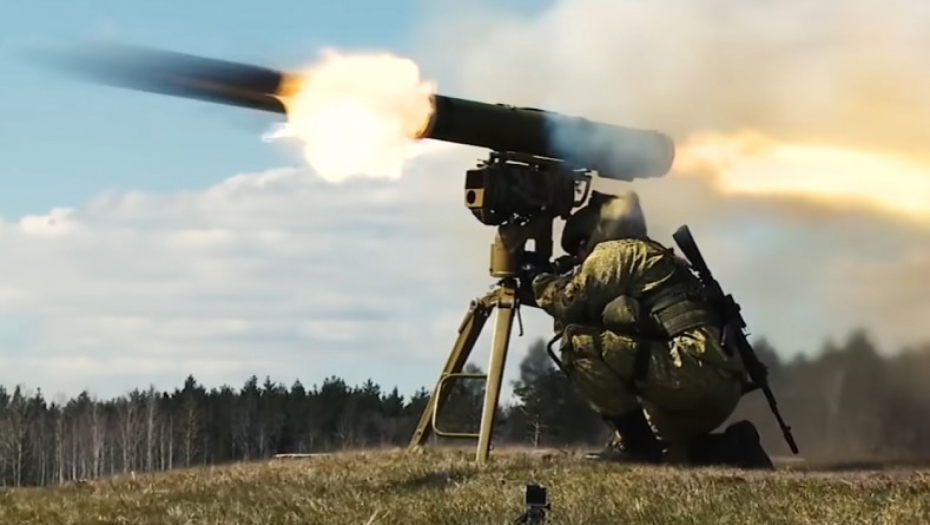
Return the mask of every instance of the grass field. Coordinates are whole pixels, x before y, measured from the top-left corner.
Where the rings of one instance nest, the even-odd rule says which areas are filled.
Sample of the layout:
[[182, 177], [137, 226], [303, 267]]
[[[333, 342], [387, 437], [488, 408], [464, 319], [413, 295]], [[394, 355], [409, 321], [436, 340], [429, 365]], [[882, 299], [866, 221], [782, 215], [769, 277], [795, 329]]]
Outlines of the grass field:
[[678, 470], [593, 463], [561, 453], [547, 455], [517, 451], [492, 452], [494, 462], [483, 469], [472, 464], [472, 450], [431, 449], [413, 456], [396, 451], [360, 452], [302, 459], [277, 460], [147, 475], [126, 476], [47, 489], [7, 489], [0, 493], [0, 524], [90, 524], [95, 523], [156, 524], [375, 524], [422, 525], [511, 523], [523, 510], [522, 487], [531, 482], [547, 485], [552, 506], [549, 524], [851, 524], [874, 523], [891, 524], [930, 523], [930, 472], [910, 469], [837, 473], [788, 470], [771, 473], [753, 473], [719, 470]]

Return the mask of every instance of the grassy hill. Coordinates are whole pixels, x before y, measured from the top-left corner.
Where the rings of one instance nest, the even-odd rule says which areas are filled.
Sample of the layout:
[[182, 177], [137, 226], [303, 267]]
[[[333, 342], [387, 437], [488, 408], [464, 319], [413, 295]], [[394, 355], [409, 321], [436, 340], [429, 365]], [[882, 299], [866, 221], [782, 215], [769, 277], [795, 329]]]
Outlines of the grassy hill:
[[551, 505], [550, 524], [777, 524], [930, 523], [930, 470], [896, 470], [835, 473], [785, 470], [773, 473], [753, 473], [719, 470], [677, 470], [590, 463], [568, 454], [554, 453], [547, 455], [517, 451], [494, 451], [492, 464], [482, 469], [472, 464], [472, 449], [434, 449], [412, 456], [396, 451], [358, 452], [302, 459], [274, 460], [146, 475], [129, 475], [47, 489], [7, 489], [0, 491], [0, 523], [41, 525], [116, 523], [149, 524], [346, 524], [467, 525], [511, 523], [522, 511], [522, 488], [531, 481], [548, 486]]

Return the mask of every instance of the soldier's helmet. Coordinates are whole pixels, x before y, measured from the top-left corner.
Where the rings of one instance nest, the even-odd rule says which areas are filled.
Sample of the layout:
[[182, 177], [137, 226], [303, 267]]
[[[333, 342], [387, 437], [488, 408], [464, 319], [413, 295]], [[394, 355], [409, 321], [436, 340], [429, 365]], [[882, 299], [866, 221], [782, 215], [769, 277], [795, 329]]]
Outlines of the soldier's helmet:
[[625, 238], [646, 238], [647, 232], [645, 220], [638, 195], [632, 191], [627, 191], [617, 195], [613, 195], [592, 191], [589, 201], [586, 205], [579, 209], [567, 220], [562, 233], [561, 242], [562, 249], [569, 254], [575, 254], [582, 246], [589, 251], [600, 242]]

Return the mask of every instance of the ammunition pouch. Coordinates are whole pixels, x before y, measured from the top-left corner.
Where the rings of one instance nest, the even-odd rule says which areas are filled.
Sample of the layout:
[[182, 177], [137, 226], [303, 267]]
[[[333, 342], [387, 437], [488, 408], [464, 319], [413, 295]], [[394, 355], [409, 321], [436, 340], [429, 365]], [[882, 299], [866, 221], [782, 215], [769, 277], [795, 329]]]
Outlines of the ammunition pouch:
[[604, 328], [616, 333], [633, 333], [639, 330], [641, 319], [639, 302], [635, 299], [626, 295], [622, 295], [609, 302], [603, 311], [601, 315]]
[[[632, 335], [628, 332], [617, 332], [611, 328], [576, 324], [572, 324], [565, 327], [560, 336], [563, 340], [560, 350], [563, 357], [561, 361], [556, 361], [564, 372], [568, 375], [573, 367], [573, 362], [580, 351], [573, 346], [573, 336], [586, 335], [592, 338], [593, 351], [599, 356], [603, 356], [604, 349], [601, 337], [607, 331]], [[650, 345], [643, 341], [638, 346], [634, 357], [633, 374], [628, 380], [628, 386], [635, 395], [640, 395], [644, 389], [651, 356]], [[626, 300], [633, 302], [622, 301], [613, 306], [617, 307], [631, 307], [637, 303], [631, 298], [627, 297]], [[550, 347], [557, 340], [558, 336], [550, 342]], [[630, 313], [620, 309], [617, 313]]]
[[604, 330], [602, 327], [577, 324], [568, 324], [562, 332], [562, 337], [563, 341], [560, 350], [563, 352], [573, 352], [576, 350], [573, 345], [572, 341], [575, 336], [582, 335], [586, 335], [591, 337], [595, 346], [596, 346], [599, 353], [601, 349], [600, 347], [601, 341], [600, 337]]
[[654, 293], [648, 294], [640, 300], [641, 306], [651, 320], [652, 327], [656, 334], [665, 339], [671, 339], [689, 330], [703, 326], [718, 326], [721, 322], [718, 314], [708, 305], [699, 292], [684, 284], [673, 284]]
[[[573, 338], [578, 335], [587, 335], [591, 336], [595, 350], [599, 355], [602, 354], [602, 350], [600, 334], [604, 331], [602, 328], [593, 326], [576, 324], [568, 324], [550, 341], [548, 348], [550, 356], [555, 360], [561, 370], [567, 374], [574, 368], [574, 362], [577, 357], [578, 350], [574, 345]], [[562, 359], [556, 359], [551, 347], [561, 339], [559, 350]]]

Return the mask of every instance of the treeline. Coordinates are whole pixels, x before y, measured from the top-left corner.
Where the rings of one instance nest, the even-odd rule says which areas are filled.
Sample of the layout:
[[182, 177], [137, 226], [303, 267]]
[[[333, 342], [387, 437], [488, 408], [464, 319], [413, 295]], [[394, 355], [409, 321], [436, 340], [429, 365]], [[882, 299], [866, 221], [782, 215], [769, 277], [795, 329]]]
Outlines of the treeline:
[[[132, 471], [143, 472], [266, 458], [278, 453], [301, 453], [406, 445], [430, 394], [425, 388], [406, 398], [396, 388], [386, 391], [372, 381], [353, 387], [335, 376], [309, 388], [297, 381], [289, 386], [252, 377], [240, 388], [226, 387], [207, 389], [190, 376], [182, 387], [170, 392], [136, 390], [116, 399], [98, 400], [86, 393], [64, 402], [48, 402], [41, 391], [28, 393], [18, 386], [11, 391], [0, 387], [0, 484], [10, 486], [47, 485]], [[770, 378], [782, 412], [794, 430], [804, 458], [930, 457], [930, 357], [930, 347], [886, 357], [879, 353], [863, 332], [856, 332], [842, 345], [827, 344], [819, 356], [783, 362], [764, 340], [757, 342], [757, 351], [770, 368]], [[515, 402], [500, 409], [494, 442], [541, 446], [602, 445], [607, 434], [604, 426], [550, 360], [541, 341], [537, 341], [519, 366], [520, 378], [514, 386]], [[437, 420], [441, 430], [454, 432], [477, 432], [483, 393], [480, 381], [461, 381]], [[760, 392], [747, 395], [733, 419], [750, 417], [761, 430], [766, 447], [775, 455], [788, 451]]]
[[[828, 461], [873, 460], [930, 460], [930, 343], [892, 353], [880, 352], [864, 331], [854, 331], [842, 344], [826, 343], [816, 357], [799, 357], [787, 363], [778, 360], [774, 349], [763, 341], [754, 344], [762, 360], [769, 365], [770, 382], [778, 401], [779, 409], [792, 429], [804, 459]], [[750, 418], [760, 430], [766, 449], [773, 455], [791, 455], [761, 391], [745, 396], [734, 418]]]

